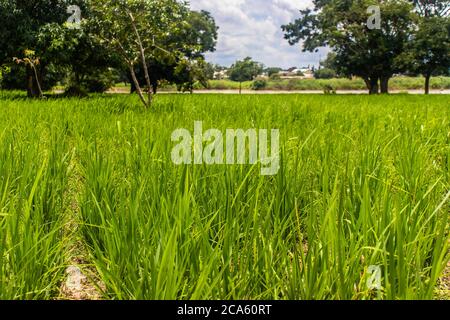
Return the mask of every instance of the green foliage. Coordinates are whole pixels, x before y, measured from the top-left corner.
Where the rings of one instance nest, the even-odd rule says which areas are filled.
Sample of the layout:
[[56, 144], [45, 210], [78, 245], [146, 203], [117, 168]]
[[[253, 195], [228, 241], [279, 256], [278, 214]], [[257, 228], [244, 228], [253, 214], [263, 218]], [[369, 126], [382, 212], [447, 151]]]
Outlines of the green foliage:
[[[121, 67], [117, 56], [110, 52], [94, 37], [87, 32], [84, 27], [79, 29], [70, 29], [63, 25], [51, 24], [45, 27], [39, 38], [38, 45], [44, 48], [49, 61], [58, 68], [64, 72], [64, 79], [71, 87], [83, 87], [90, 92], [104, 92], [113, 85], [114, 78], [112, 74], [111, 67]], [[84, 18], [88, 19], [87, 13]]]
[[10, 73], [11, 69], [11, 68], [6, 65], [0, 65], [0, 88], [1, 88], [3, 77], [6, 74]]
[[196, 49], [192, 51], [186, 52], [187, 56], [196, 58], [203, 57], [203, 54], [207, 52], [214, 52], [216, 48], [219, 27], [216, 24], [214, 19], [209, 12], [203, 10], [199, 12], [195, 11], [190, 12], [187, 19], [188, 25], [187, 25], [183, 35], [175, 42], [189, 44], [186, 48], [193, 47]]
[[90, 0], [91, 17], [87, 23], [87, 26], [91, 34], [95, 35], [102, 45], [108, 47], [111, 51], [116, 52], [128, 63], [137, 64], [141, 58], [137, 35], [134, 29], [132, 21], [134, 18], [134, 25], [138, 33], [143, 47], [149, 55], [153, 52], [158, 52], [160, 48], [176, 55], [180, 50], [177, 43], [169, 40], [173, 38], [180, 37], [188, 25], [187, 19], [189, 11], [186, 5], [175, 0], [140, 0], [136, 1], [128, 0]]
[[213, 80], [214, 78], [215, 69], [214, 65], [208, 62], [205, 62], [203, 66], [202, 71], [204, 75], [204, 77], [208, 80]]
[[[102, 45], [119, 55], [123, 63], [127, 67], [137, 93], [146, 108], [152, 104], [152, 86], [155, 91], [159, 80], [181, 80], [177, 84], [180, 88], [187, 86], [190, 91], [194, 80], [198, 72], [194, 70], [195, 65], [203, 56], [204, 50], [213, 50], [217, 37], [217, 28], [211, 16], [206, 12], [191, 12], [187, 3], [174, 0], [90, 0], [90, 7], [92, 15], [87, 24], [90, 34], [95, 35]], [[149, 70], [149, 64], [164, 60], [169, 55], [169, 64], [161, 66], [157, 69], [162, 73], [151, 76]], [[135, 69], [138, 64], [143, 73], [144, 85], [147, 96], [145, 97]], [[187, 71], [182, 76], [180, 70]], [[158, 59], [162, 55], [164, 59]]]
[[[64, 0], [44, 0], [30, 1], [8, 0], [0, 0], [0, 64], [5, 63], [11, 63], [14, 57], [20, 57], [25, 50], [30, 50], [35, 51], [36, 57], [40, 59], [41, 63], [37, 71], [43, 87], [46, 88], [56, 83], [48, 81], [56, 80], [54, 73], [48, 77], [48, 73], [51, 68], [52, 58], [47, 51], [47, 46], [40, 45], [40, 40], [47, 32], [50, 25], [54, 24], [59, 25], [63, 25], [69, 17], [67, 13], [67, 7], [74, 1]], [[21, 80], [27, 88], [30, 96], [34, 95], [37, 91], [37, 81], [29, 81], [27, 78], [33, 77], [33, 71], [27, 67], [25, 76]], [[10, 78], [18, 77], [20, 73], [16, 74], [17, 69], [13, 69]], [[83, 7], [84, 1], [78, 1], [78, 6]], [[9, 81], [10, 84], [18, 81]]]
[[66, 97], [74, 97], [83, 98], [88, 96], [88, 92], [86, 88], [82, 86], [74, 84], [70, 84], [65, 88], [64, 95]]
[[336, 53], [332, 52], [329, 52], [324, 60], [320, 61], [320, 66], [324, 68], [335, 70], [337, 68], [336, 63]]
[[269, 67], [271, 68], [267, 68], [263, 71], [266, 72], [269, 77], [271, 77], [278, 74], [278, 73], [283, 70], [282, 69], [277, 67]]
[[112, 88], [118, 77], [117, 71], [113, 69], [109, 68], [103, 72], [95, 74], [91, 74], [87, 76], [87, 77], [83, 79], [82, 84], [87, 88], [88, 92], [93, 93], [103, 93]]
[[269, 77], [269, 79], [274, 81], [282, 79], [281, 78], [281, 76], [277, 73], [273, 74]]
[[209, 88], [209, 79], [211, 71], [210, 65], [203, 60], [203, 58], [199, 58], [194, 60], [190, 60], [184, 59], [179, 62], [175, 68], [173, 81], [177, 86], [178, 91], [187, 92], [185, 91], [193, 92], [195, 83], [199, 83], [203, 88]]
[[[332, 0], [328, 1], [316, 1], [314, 9], [301, 10], [301, 17], [292, 23], [282, 27], [285, 33], [285, 37], [292, 45], [304, 40], [304, 50], [313, 51], [324, 45], [331, 47], [336, 56], [335, 63], [338, 73], [347, 76], [358, 76], [364, 79], [371, 93], [378, 93], [378, 80], [380, 83], [382, 92], [387, 92], [387, 81], [395, 74], [404, 71], [401, 65], [395, 63], [399, 55], [404, 51], [413, 31], [415, 15], [412, 11], [412, 6], [407, 0], [372, 1], [374, 0], [346, 1]], [[378, 5], [382, 13], [381, 26], [380, 30], [369, 30], [367, 23], [369, 16], [366, 9], [373, 4]]]
[[[366, 85], [364, 81], [358, 78], [354, 79], [339, 78], [333, 79], [284, 79], [280, 80], [278, 77], [275, 79], [270, 79], [267, 83], [266, 90], [311, 90], [322, 91], [325, 85], [330, 85], [337, 90], [356, 90], [360, 91], [366, 89]], [[423, 88], [424, 78], [422, 77], [394, 77], [390, 82], [390, 88], [393, 90], [417, 90]], [[214, 80], [209, 82], [210, 89], [222, 90], [231, 89], [239, 89], [239, 84], [229, 80]], [[430, 82], [430, 88], [437, 90], [450, 90], [450, 77], [433, 77]], [[245, 89], [251, 89], [252, 82], [244, 82], [242, 86]]]
[[263, 71], [263, 67], [260, 63], [253, 61], [251, 57], [248, 57], [241, 61], [238, 61], [230, 67], [229, 72], [229, 77], [232, 81], [241, 82], [247, 81], [251, 81]]
[[334, 70], [327, 68], [320, 68], [322, 69], [317, 69], [314, 74], [314, 77], [317, 79], [329, 79], [336, 78], [336, 73]]
[[[168, 82], [174, 84], [181, 90], [185, 90], [190, 91], [195, 84], [199, 83], [204, 87], [208, 86], [207, 81], [214, 78], [214, 66], [204, 61], [204, 53], [214, 51], [217, 39], [217, 27], [214, 20], [208, 12], [204, 11], [199, 12], [191, 11], [188, 16], [183, 31], [177, 34], [171, 34], [166, 43], [177, 43], [182, 57], [181, 58], [175, 53], [168, 52], [164, 50], [155, 50], [148, 59], [151, 84], [155, 93], [162, 81]], [[141, 67], [136, 67], [136, 76], [141, 84], [145, 84], [145, 76]], [[130, 73], [125, 70], [124, 73]], [[129, 79], [130, 83], [133, 80]]]
[[336, 94], [336, 91], [331, 85], [327, 84], [328, 85], [324, 85], [324, 94], [327, 95], [332, 94]]
[[413, 41], [411, 43], [411, 50], [413, 58], [413, 64], [411, 69], [425, 76], [429, 75], [442, 73], [446, 74], [450, 67], [450, 17], [443, 18], [437, 17], [431, 17], [422, 19]]
[[[66, 215], [77, 216], [79, 228], [73, 231], [89, 252], [90, 264], [105, 285], [102, 298], [114, 299], [433, 299], [436, 282], [448, 260], [448, 192], [450, 188], [448, 131], [450, 117], [447, 96], [310, 96], [162, 95], [157, 98], [154, 109], [146, 111], [129, 107], [139, 103], [135, 96], [96, 96], [84, 100], [59, 99], [44, 101], [24, 101], [14, 93], [0, 92], [0, 122], [3, 126], [0, 145], [0, 299], [54, 299], [63, 280], [69, 240], [62, 231]], [[194, 121], [202, 118], [206, 128], [279, 128], [281, 132], [281, 169], [276, 177], [262, 177], [256, 167], [244, 165], [218, 166], [176, 166], [171, 161], [171, 133], [178, 128], [192, 129]], [[368, 269], [372, 264], [382, 269], [382, 288], [380, 293], [367, 288]], [[81, 186], [75, 189], [69, 181], [75, 166], [80, 168], [76, 180]], [[75, 192], [76, 207], [66, 199], [68, 192]]]
[[26, 79], [26, 73], [25, 69], [21, 66], [14, 64], [12, 64], [10, 68], [10, 72], [6, 73], [3, 73], [3, 78], [1, 83], [1, 87], [4, 89], [9, 90], [26, 90], [27, 88], [27, 83], [23, 80]]
[[257, 80], [253, 81], [251, 88], [254, 90], [262, 90], [266, 88], [267, 86], [267, 81], [264, 79], [255, 79]]

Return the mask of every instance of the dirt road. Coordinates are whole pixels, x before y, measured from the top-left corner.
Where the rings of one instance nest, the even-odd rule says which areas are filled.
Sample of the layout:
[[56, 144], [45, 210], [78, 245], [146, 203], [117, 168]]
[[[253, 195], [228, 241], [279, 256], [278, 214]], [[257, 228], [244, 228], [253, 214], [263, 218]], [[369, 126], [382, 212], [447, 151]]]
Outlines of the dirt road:
[[[259, 91], [251, 90], [242, 90], [242, 94], [253, 94], [257, 95], [266, 94], [324, 94], [324, 92], [319, 90], [309, 90], [295, 91], [273, 90], [263, 90]], [[237, 90], [195, 90], [194, 93], [197, 94], [237, 94], [240, 92]], [[391, 90], [390, 93], [393, 94], [405, 93], [410, 94], [424, 94], [424, 90]], [[368, 94], [368, 91], [358, 90], [338, 90], [336, 94]], [[110, 93], [117, 93], [122, 94], [129, 93], [129, 90], [126, 88], [114, 88], [107, 92]], [[450, 89], [444, 90], [430, 90], [430, 94], [450, 94]], [[173, 91], [161, 91], [159, 93], [163, 94], [174, 93], [178, 93]]]

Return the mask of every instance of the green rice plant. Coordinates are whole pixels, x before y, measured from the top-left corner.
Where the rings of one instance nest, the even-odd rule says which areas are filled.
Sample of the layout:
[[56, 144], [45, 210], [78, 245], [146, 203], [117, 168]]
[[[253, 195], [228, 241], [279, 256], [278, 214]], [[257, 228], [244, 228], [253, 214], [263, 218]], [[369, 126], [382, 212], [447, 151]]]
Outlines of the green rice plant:
[[[450, 110], [447, 96], [385, 96], [257, 95], [161, 95], [156, 97], [154, 108], [143, 112], [136, 97], [123, 95], [95, 95], [82, 100], [51, 97], [48, 101], [29, 101], [20, 93], [0, 93], [0, 178], [0, 299], [57, 299], [72, 237], [81, 238], [87, 250], [88, 259], [103, 284], [98, 288], [106, 299], [435, 299], [436, 285], [448, 261], [450, 193]], [[275, 176], [260, 176], [259, 165], [176, 165], [171, 162], [172, 132], [180, 127], [193, 131], [194, 121], [203, 121], [204, 129], [281, 129], [281, 168]], [[374, 269], [381, 271], [379, 289], [368, 286]], [[71, 233], [65, 232], [70, 218], [80, 227]], [[77, 207], [67, 206], [67, 194], [72, 194]], [[76, 189], [72, 180], [74, 167], [78, 168]]]
[[[289, 90], [293, 91], [310, 90], [322, 91], [325, 85], [331, 86], [337, 90], [358, 90], [367, 91], [367, 88], [363, 80], [358, 78], [356, 79], [339, 78], [335, 79], [291, 79], [269, 80], [264, 90]], [[408, 77], [400, 76], [398, 77], [394, 77], [390, 80], [389, 85], [390, 90], [424, 90], [425, 80], [423, 77]], [[235, 83], [229, 80], [210, 80], [210, 89], [222, 90], [229, 89], [238, 89], [238, 83]], [[431, 77], [430, 87], [435, 90], [441, 90], [450, 89], [450, 77]], [[251, 89], [251, 82], [244, 83], [244, 89]], [[203, 89], [199, 87], [196, 89]]]
[[27, 108], [25, 115], [19, 104], [2, 102], [2, 115], [0, 119], [2, 130], [0, 134], [0, 288], [0, 299], [50, 299], [55, 297], [64, 269], [64, 245], [61, 232], [63, 224], [61, 210], [68, 159], [65, 153], [65, 138], [55, 126], [44, 120], [41, 113], [35, 108]]
[[[105, 297], [122, 299], [432, 299], [438, 278], [448, 260], [448, 166], [439, 159], [448, 158], [448, 108], [443, 97], [424, 98], [402, 97], [266, 97], [210, 96], [160, 97], [156, 111], [137, 115], [133, 112], [89, 121], [97, 130], [82, 138], [86, 142], [82, 154], [86, 185], [82, 201], [83, 232], [92, 251], [92, 257], [106, 286]], [[280, 128], [283, 136], [282, 168], [276, 177], [262, 177], [254, 166], [175, 166], [170, 162], [171, 132], [177, 128], [191, 128], [197, 119], [214, 128]], [[367, 288], [369, 266], [378, 266], [382, 272], [382, 288], [377, 291]], [[168, 103], [175, 112], [164, 111]]]

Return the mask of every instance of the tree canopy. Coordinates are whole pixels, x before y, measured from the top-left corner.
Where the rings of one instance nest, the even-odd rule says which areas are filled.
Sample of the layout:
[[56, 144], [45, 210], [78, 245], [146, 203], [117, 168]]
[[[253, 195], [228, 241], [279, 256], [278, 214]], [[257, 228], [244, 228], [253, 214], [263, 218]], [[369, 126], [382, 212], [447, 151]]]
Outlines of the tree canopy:
[[[0, 65], [5, 64], [11, 64], [14, 58], [24, 58], [25, 52], [27, 50], [33, 51], [40, 61], [40, 65], [38, 71], [38, 79], [36, 79], [32, 69], [28, 64], [26, 67], [26, 79], [28, 94], [30, 96], [38, 96], [38, 82], [45, 78], [49, 67], [52, 62], [48, 51], [45, 45], [43, 45], [42, 39], [49, 30], [51, 25], [57, 24], [62, 26], [68, 19], [67, 9], [71, 1], [67, 0], [40, 0], [28, 1], [6, 0], [0, 0]], [[84, 3], [80, 0], [80, 7]]]
[[[191, 11], [187, 2], [172, 0], [84, 0], [76, 1], [77, 7], [70, 0], [43, 0], [37, 1], [0, 0], [0, 66], [6, 65], [12, 71], [5, 76], [12, 86], [27, 87], [29, 96], [37, 96], [41, 84], [47, 89], [58, 81], [63, 82], [71, 88], [84, 88], [90, 91], [104, 91], [123, 68], [127, 69], [142, 101], [148, 107], [152, 100], [151, 87], [155, 87], [161, 79], [177, 82], [188, 81], [187, 87], [192, 87], [194, 81], [204, 82], [203, 72], [207, 72], [203, 53], [215, 50], [218, 29], [212, 16], [206, 11]], [[67, 22], [71, 14], [68, 9], [80, 7], [82, 22], [75, 27]], [[23, 63], [29, 61], [26, 52], [32, 52], [38, 64]]]
[[[334, 64], [338, 73], [347, 76], [359, 76], [365, 81], [370, 93], [388, 93], [388, 81], [393, 75], [414, 69], [412, 60], [426, 62], [431, 67], [430, 61], [434, 60], [444, 68], [449, 68], [444, 56], [450, 54], [444, 40], [445, 35], [444, 28], [445, 23], [436, 21], [424, 22], [419, 13], [424, 17], [429, 17], [435, 15], [444, 15], [448, 12], [449, 4], [448, 0], [440, 0], [425, 1], [387, 0], [383, 1], [369, 0], [342, 1], [338, 0], [315, 0], [313, 9], [300, 10], [301, 17], [289, 24], [282, 26], [286, 38], [291, 45], [302, 42], [304, 51], [316, 51], [320, 47], [327, 46], [331, 48], [334, 54]], [[371, 14], [369, 8], [374, 5], [379, 7], [381, 15], [378, 22], [380, 28], [372, 28], [369, 24]], [[432, 32], [432, 28], [438, 28], [436, 39], [425, 42], [422, 35]], [[409, 54], [410, 59], [405, 64], [405, 53], [411, 50], [415, 52]], [[429, 59], [432, 54], [434, 59]], [[418, 42], [411, 46], [414, 41]], [[427, 57], [425, 51], [429, 52]], [[425, 45], [427, 49], [423, 50]]]
[[245, 59], [236, 61], [230, 68], [229, 72], [229, 76], [232, 81], [240, 82], [240, 94], [242, 91], [242, 82], [247, 81], [251, 81], [260, 74], [264, 70], [264, 66], [260, 63], [253, 61], [251, 57], [246, 57]]

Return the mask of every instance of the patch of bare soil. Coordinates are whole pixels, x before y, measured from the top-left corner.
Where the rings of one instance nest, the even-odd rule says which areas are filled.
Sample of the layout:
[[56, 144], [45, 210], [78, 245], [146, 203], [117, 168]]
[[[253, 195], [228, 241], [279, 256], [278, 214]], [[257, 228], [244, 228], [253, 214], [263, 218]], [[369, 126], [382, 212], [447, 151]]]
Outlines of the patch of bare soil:
[[105, 289], [96, 271], [89, 262], [89, 256], [88, 251], [85, 247], [79, 229], [80, 209], [77, 196], [82, 192], [83, 182], [82, 174], [77, 162], [75, 149], [74, 149], [69, 167], [68, 187], [65, 196], [65, 209], [66, 207], [65, 217], [67, 221], [64, 233], [67, 243], [67, 268], [65, 272], [65, 280], [61, 285], [58, 299], [65, 300], [100, 300], [102, 297], [102, 293]]
[[97, 276], [92, 269], [88, 268], [84, 268], [82, 263], [69, 266], [66, 270], [66, 280], [61, 286], [60, 291], [61, 299], [68, 300], [100, 300], [102, 297], [100, 292], [104, 290], [103, 285], [99, 280]]
[[438, 284], [436, 290], [437, 295], [437, 299], [444, 300], [450, 300], [450, 261], [449, 261], [441, 277], [438, 281]]

